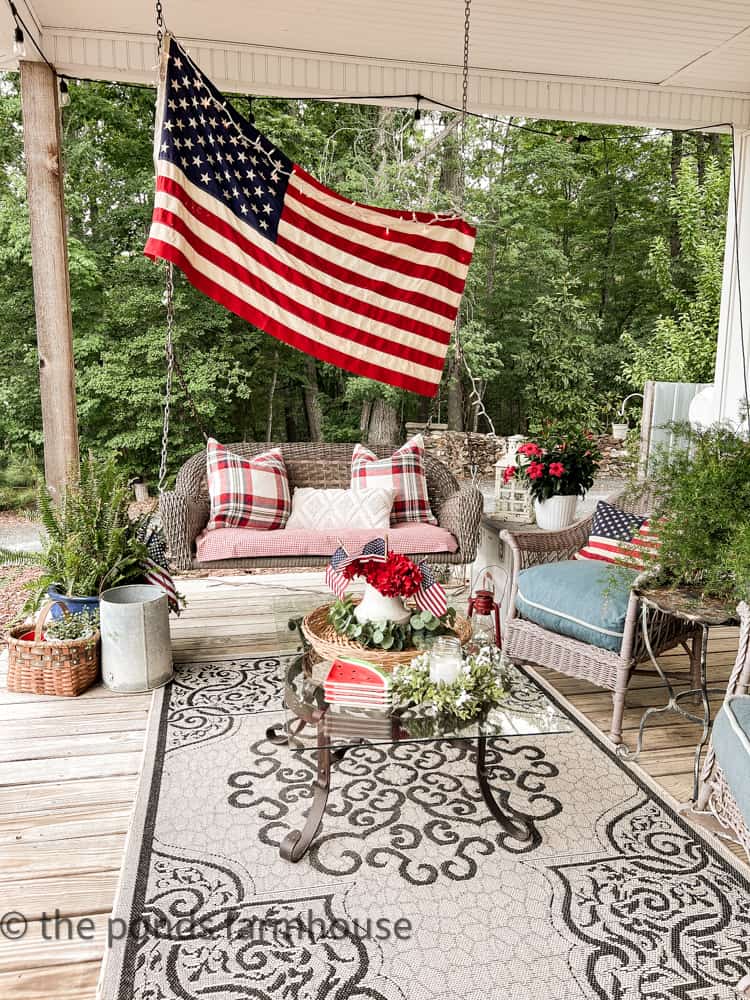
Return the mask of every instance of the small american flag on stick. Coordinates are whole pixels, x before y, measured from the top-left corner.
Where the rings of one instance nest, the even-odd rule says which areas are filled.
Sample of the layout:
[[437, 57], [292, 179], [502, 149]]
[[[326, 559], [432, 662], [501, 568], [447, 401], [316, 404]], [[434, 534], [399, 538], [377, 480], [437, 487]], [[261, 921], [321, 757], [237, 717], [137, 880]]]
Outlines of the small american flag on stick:
[[338, 598], [342, 599], [350, 582], [344, 574], [343, 571], [347, 566], [356, 561], [362, 559], [379, 562], [385, 562], [388, 557], [388, 546], [386, 538], [378, 537], [366, 543], [360, 552], [352, 556], [340, 544], [334, 553], [326, 569], [325, 576], [326, 584]]
[[197, 289], [262, 330], [309, 355], [353, 373], [428, 396], [436, 394], [473, 251], [476, 230], [461, 218], [359, 205], [329, 189], [288, 158], [234, 109], [169, 34], [165, 36], [155, 131], [156, 198], [145, 255], [173, 262]]
[[430, 612], [438, 618], [447, 612], [447, 597], [444, 588], [437, 580], [426, 562], [422, 562], [419, 567], [422, 574], [422, 583], [415, 595], [415, 600], [419, 608]]

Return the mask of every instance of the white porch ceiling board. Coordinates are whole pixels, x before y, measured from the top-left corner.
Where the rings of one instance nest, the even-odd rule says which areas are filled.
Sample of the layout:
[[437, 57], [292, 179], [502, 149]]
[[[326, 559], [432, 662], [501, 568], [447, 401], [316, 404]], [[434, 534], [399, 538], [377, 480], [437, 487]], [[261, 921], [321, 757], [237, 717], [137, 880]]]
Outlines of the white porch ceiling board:
[[[470, 107], [481, 112], [668, 127], [693, 127], [727, 121], [750, 126], [750, 0], [516, 0], [472, 0]], [[345, 99], [364, 95], [420, 93], [454, 105], [460, 104], [463, 6], [460, 0], [258, 0], [249, 5], [242, 0], [164, 0], [167, 23], [221, 88], [260, 94], [330, 96]], [[153, 83], [156, 57], [152, 0], [25, 0], [25, 7], [41, 27], [43, 48], [61, 72], [72, 76]], [[14, 66], [9, 50], [12, 37], [0, 21], [0, 66]]]

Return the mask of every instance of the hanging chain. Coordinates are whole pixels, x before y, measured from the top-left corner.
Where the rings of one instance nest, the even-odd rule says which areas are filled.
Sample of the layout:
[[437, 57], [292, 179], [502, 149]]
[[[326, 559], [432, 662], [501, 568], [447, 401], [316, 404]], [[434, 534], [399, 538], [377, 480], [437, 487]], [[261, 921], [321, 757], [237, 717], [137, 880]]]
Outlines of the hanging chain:
[[[464, 33], [463, 56], [462, 93], [461, 118], [461, 150], [463, 154], [465, 147], [465, 139], [468, 101], [469, 65], [470, 27], [471, 7], [471, 0], [464, 0]], [[462, 198], [462, 208], [463, 206], [463, 196]]]
[[165, 26], [163, 11], [163, 6], [161, 0], [156, 0], [155, 7], [156, 24], [157, 30], [156, 32], [159, 52], [161, 48]]
[[[465, 196], [466, 128], [467, 124], [471, 14], [471, 0], [464, 0], [464, 25], [460, 145], [461, 170], [459, 194], [459, 210], [463, 212]], [[455, 337], [455, 358], [457, 370], [456, 377], [461, 378], [461, 366], [465, 369], [472, 386], [470, 397], [472, 407], [478, 415], [483, 415], [487, 421], [494, 436], [494, 426], [484, 407], [479, 390], [479, 382], [472, 373], [464, 352], [459, 333], [461, 309], [456, 318]], [[468, 463], [472, 481], [476, 483], [479, 473], [476, 444], [468, 427], [465, 432]]]
[[163, 492], [167, 474], [167, 465], [170, 419], [170, 411], [173, 376], [175, 365], [174, 342], [174, 279], [173, 266], [171, 262], [167, 262], [165, 266], [165, 276], [166, 337], [165, 344], [166, 376], [162, 436], [158, 488], [159, 493]]

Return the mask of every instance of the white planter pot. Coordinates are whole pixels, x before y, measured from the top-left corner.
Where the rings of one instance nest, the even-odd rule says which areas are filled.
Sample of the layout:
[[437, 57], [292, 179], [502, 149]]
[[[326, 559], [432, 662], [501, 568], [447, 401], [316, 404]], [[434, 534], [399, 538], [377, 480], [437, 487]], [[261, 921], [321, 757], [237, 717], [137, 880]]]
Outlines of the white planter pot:
[[544, 501], [534, 500], [534, 506], [537, 525], [543, 530], [558, 530], [566, 527], [574, 521], [578, 497], [574, 495], [556, 495]]
[[355, 618], [361, 623], [367, 622], [390, 621], [398, 623], [405, 623], [411, 616], [411, 612], [406, 608], [402, 599], [398, 597], [386, 597], [369, 584], [366, 584], [363, 598], [354, 611]]
[[629, 426], [627, 423], [612, 423], [612, 437], [618, 440], [625, 440], [627, 437]]

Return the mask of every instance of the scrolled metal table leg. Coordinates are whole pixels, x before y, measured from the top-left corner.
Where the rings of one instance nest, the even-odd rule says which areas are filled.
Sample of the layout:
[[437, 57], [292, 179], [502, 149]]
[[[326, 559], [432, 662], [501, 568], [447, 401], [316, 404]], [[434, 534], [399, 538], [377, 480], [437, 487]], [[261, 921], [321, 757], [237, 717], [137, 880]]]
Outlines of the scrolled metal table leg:
[[313, 786], [313, 801], [308, 812], [303, 830], [291, 830], [280, 844], [280, 856], [285, 860], [297, 863], [304, 857], [320, 826], [324, 814], [330, 788], [331, 768], [331, 750], [319, 729], [317, 755], [317, 773]]
[[301, 733], [307, 724], [306, 720], [298, 719], [291, 726], [284, 722], [277, 723], [267, 728], [266, 733], [266, 739], [275, 745], [290, 745], [293, 738]]
[[509, 794], [504, 790], [500, 790], [495, 796], [488, 780], [488, 770], [486, 764], [486, 737], [479, 736], [477, 740], [476, 759], [476, 773], [479, 786], [484, 800], [492, 815], [506, 834], [521, 842], [526, 842], [532, 839], [533, 831], [529, 822], [515, 815], [509, 805]]

